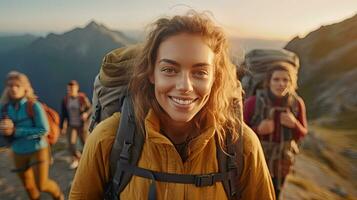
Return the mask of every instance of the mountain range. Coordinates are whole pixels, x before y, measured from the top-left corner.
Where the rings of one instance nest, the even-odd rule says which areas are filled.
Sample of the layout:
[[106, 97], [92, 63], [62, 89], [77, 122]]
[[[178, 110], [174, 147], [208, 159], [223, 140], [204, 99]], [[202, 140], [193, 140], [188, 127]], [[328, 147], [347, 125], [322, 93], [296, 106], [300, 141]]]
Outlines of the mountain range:
[[[62, 34], [57, 34], [51, 33], [44, 37], [37, 37], [32, 35], [0, 37], [0, 79], [4, 80], [7, 73], [12, 70], [17, 70], [26, 74], [29, 76], [36, 91], [41, 100], [42, 100], [59, 110], [60, 100], [66, 91], [66, 85], [69, 80], [74, 79], [78, 80], [81, 86], [81, 90], [91, 96], [93, 82], [94, 78], [98, 72], [103, 56], [110, 51], [117, 48], [142, 41], [144, 32], [136, 31], [130, 31], [126, 33], [109, 29], [105, 25], [92, 21], [82, 28], [75, 28]], [[282, 47], [286, 41], [273, 41], [257, 39], [248, 39], [232, 38], [232, 43], [234, 47], [238, 52], [245, 48], [249, 49], [253, 48], [270, 46], [271, 47]], [[3, 88], [3, 82], [0, 82], [0, 87]]]
[[[285, 41], [239, 38], [229, 38], [234, 57], [242, 58], [245, 52], [255, 48], [285, 48], [298, 54], [300, 58], [301, 65], [299, 75], [299, 92], [306, 101], [309, 118], [318, 118], [323, 123], [333, 125], [356, 126], [353, 121], [357, 120], [357, 99], [354, 95], [357, 91], [357, 15], [338, 23], [321, 27], [302, 38], [296, 37], [287, 43]], [[30, 78], [37, 94], [46, 102], [59, 110], [60, 100], [66, 91], [66, 83], [72, 79], [77, 79], [81, 86], [81, 90], [91, 96], [93, 80], [98, 72], [103, 56], [113, 49], [142, 41], [143, 32], [125, 32], [112, 30], [101, 24], [92, 21], [82, 28], [75, 28], [62, 34], [51, 33], [44, 37], [37, 37], [32, 35], [0, 37], [0, 79], [4, 80], [7, 73], [11, 70], [18, 70], [27, 74]], [[0, 82], [0, 87], [3, 88], [3, 82]]]
[[110, 30], [104, 26], [93, 21], [83, 28], [76, 28], [62, 34], [49, 34], [45, 37], [35, 38], [27, 45], [23, 45], [25, 44], [18, 41], [17, 48], [12, 48], [7, 51], [0, 53], [0, 69], [1, 79], [4, 80], [7, 73], [12, 70], [17, 70], [23, 72], [29, 76], [38, 95], [43, 100], [59, 110], [60, 100], [64, 94], [65, 96], [67, 82], [72, 79], [76, 79], [81, 84], [81, 90], [91, 96], [92, 84], [95, 76], [98, 72], [103, 56], [112, 49], [123, 47], [136, 41], [117, 31]]
[[320, 28], [310, 33], [303, 38], [295, 38], [288, 43], [285, 48], [299, 54], [301, 65], [301, 70], [299, 76], [300, 88], [300, 92], [307, 102], [308, 113], [313, 118], [320, 117], [321, 123], [332, 126], [351, 127], [357, 127], [355, 122], [357, 119], [357, 88], [357, 15], [338, 23], [320, 27]]

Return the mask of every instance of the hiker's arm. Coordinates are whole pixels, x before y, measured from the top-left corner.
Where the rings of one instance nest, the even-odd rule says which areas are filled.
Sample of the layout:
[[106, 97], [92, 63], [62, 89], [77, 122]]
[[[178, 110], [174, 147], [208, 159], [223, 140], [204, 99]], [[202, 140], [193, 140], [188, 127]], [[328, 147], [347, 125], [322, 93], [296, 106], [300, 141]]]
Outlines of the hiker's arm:
[[86, 108], [85, 112], [89, 115], [87, 116], [91, 115], [92, 110], [92, 106], [90, 100], [89, 101], [88, 97], [85, 96], [85, 102]]
[[[246, 128], [244, 132], [244, 164], [243, 171], [238, 183], [238, 187], [241, 186], [241, 194], [242, 200], [275, 200], [274, 188], [272, 182], [270, 175], [264, 156], [262, 148], [259, 141], [257, 137], [251, 130]], [[236, 162], [240, 162], [239, 160]]]
[[87, 121], [91, 115], [92, 110], [90, 101], [89, 100], [87, 97], [88, 96], [83, 96], [84, 100], [84, 108], [85, 108], [83, 113], [81, 113], [81, 117], [83, 121]]
[[43, 110], [42, 106], [39, 102], [35, 102], [33, 105], [33, 110], [34, 114], [33, 118], [34, 122], [34, 126], [30, 127], [25, 127], [21, 126], [21, 124], [16, 126], [14, 136], [17, 137], [30, 136], [28, 135], [39, 136], [46, 134], [49, 130], [49, 126], [48, 122], [47, 117], [44, 110]]
[[306, 109], [305, 104], [302, 98], [298, 98], [299, 113], [298, 114], [296, 122], [295, 131], [295, 135], [297, 140], [301, 139], [302, 138], [308, 133], [307, 124]]

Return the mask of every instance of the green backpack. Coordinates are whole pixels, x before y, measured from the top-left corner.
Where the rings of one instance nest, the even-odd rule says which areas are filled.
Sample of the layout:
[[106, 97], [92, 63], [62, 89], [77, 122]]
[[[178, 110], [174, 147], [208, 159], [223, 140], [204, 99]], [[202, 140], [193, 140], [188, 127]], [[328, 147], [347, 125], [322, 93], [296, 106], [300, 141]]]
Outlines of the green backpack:
[[[90, 128], [90, 132], [101, 121], [110, 116], [115, 112], [121, 112], [120, 122], [110, 156], [110, 179], [105, 188], [105, 200], [111, 200], [118, 199], [118, 197], [130, 181], [133, 175], [153, 180], [149, 189], [149, 194], [148, 199], [156, 199], [156, 181], [186, 184], [193, 184], [198, 187], [204, 187], [213, 185], [217, 182], [222, 182], [228, 199], [240, 199], [239, 183], [236, 182], [242, 174], [243, 166], [243, 139], [242, 134], [237, 141], [233, 143], [231, 137], [227, 133], [226, 143], [227, 148], [224, 152], [221, 148], [217, 148], [216, 156], [218, 160], [219, 172], [207, 174], [175, 174], [162, 172], [158, 172], [138, 167], [137, 166], [145, 140], [144, 135], [137, 127], [135, 120], [133, 107], [131, 98], [127, 90], [128, 83], [132, 74], [132, 70], [137, 54], [141, 51], [141, 46], [133, 46], [116, 49], [109, 53], [104, 57], [100, 72], [96, 78], [94, 85], [93, 100], [94, 112], [91, 119]], [[237, 164], [237, 160], [242, 161]], [[235, 149], [239, 149], [238, 153]]]
[[266, 76], [267, 72], [273, 63], [278, 62], [283, 62], [291, 64], [295, 68], [297, 72], [299, 68], [299, 61], [298, 56], [294, 53], [290, 51], [283, 49], [255, 49], [248, 52], [245, 56], [244, 61], [241, 66], [240, 70], [245, 73], [242, 78], [242, 86], [244, 90], [245, 94], [245, 98], [255, 95], [257, 91], [263, 88], [263, 82]]

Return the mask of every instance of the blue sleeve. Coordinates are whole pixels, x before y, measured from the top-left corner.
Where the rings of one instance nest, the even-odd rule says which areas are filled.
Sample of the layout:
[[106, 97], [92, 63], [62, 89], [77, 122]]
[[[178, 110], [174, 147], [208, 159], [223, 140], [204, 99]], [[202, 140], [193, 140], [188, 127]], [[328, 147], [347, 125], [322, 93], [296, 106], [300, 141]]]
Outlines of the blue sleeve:
[[34, 122], [35, 126], [29, 127], [16, 127], [15, 133], [15, 137], [20, 137], [32, 135], [37, 135], [41, 136], [45, 134], [49, 131], [49, 126], [48, 122], [47, 117], [44, 110], [39, 102], [35, 102], [33, 106], [34, 118]]

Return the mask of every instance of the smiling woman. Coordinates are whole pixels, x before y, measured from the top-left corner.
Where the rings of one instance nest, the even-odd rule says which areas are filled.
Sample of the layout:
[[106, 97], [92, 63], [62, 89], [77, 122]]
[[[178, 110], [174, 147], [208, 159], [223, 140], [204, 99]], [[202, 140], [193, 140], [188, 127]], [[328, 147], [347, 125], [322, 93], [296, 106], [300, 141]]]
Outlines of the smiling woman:
[[[200, 36], [184, 33], [171, 37], [161, 43], [156, 60], [154, 73], [150, 78], [150, 82], [154, 85], [155, 95], [158, 102], [165, 113], [162, 117], [164, 126], [162, 128], [168, 135], [176, 144], [184, 142], [188, 135], [192, 130], [188, 130], [189, 127], [193, 128], [192, 123], [192, 119], [203, 107], [207, 103], [214, 80], [214, 72], [213, 68], [214, 54]], [[182, 132], [182, 130], [187, 130], [187, 132]]]
[[[136, 131], [142, 132], [144, 142], [137, 163], [125, 164], [122, 158], [126, 148], [138, 149], [124, 143], [120, 155], [121, 159], [114, 174], [110, 173], [109, 165], [110, 150], [116, 148], [113, 140], [118, 130], [129, 119], [124, 106], [122, 113], [116, 113], [96, 127], [88, 139], [71, 188], [70, 199], [147, 199], [230, 199], [274, 199], [274, 193], [272, 184], [259, 141], [253, 132], [242, 123], [241, 92], [240, 84], [236, 78], [235, 67], [228, 58], [227, 40], [223, 32], [204, 14], [191, 12], [186, 15], [160, 19], [155, 22], [134, 68], [129, 87], [134, 109]], [[121, 184], [125, 178], [119, 178], [126, 173], [132, 174], [125, 185]], [[129, 135], [131, 127], [123, 127]], [[227, 160], [224, 164], [219, 154]]]

